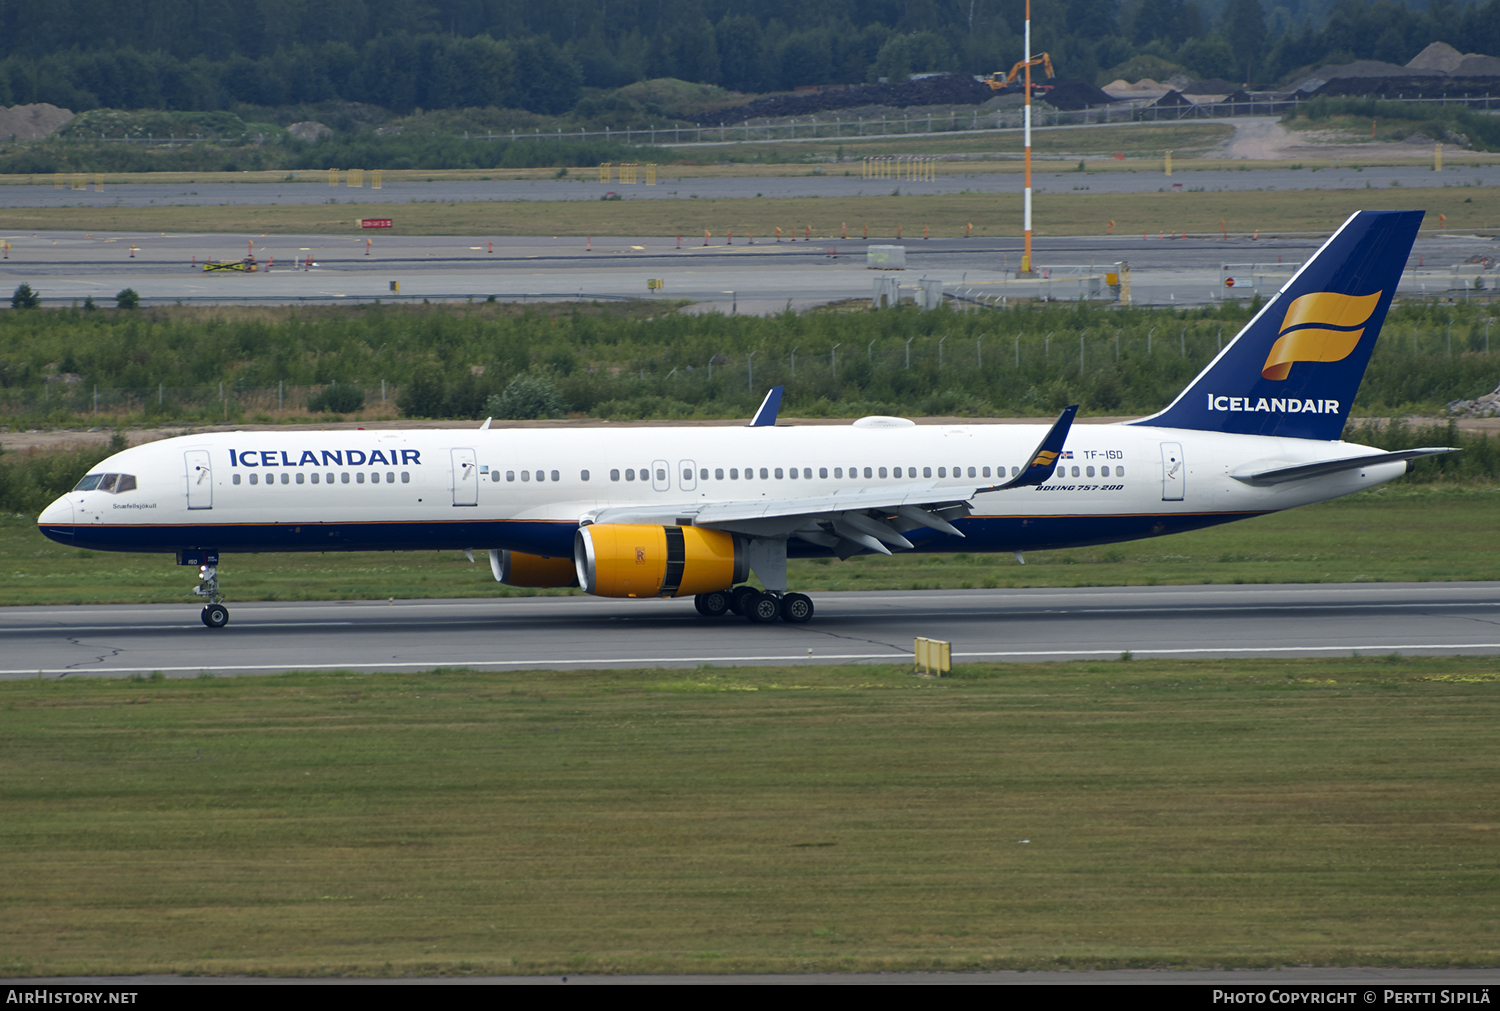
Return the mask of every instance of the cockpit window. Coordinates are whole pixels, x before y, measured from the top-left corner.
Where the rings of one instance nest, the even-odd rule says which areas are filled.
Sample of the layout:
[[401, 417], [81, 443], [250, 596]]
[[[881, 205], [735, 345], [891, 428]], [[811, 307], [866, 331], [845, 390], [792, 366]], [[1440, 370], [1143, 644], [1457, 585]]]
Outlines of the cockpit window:
[[74, 491], [87, 491], [98, 490], [117, 494], [137, 489], [137, 483], [135, 475], [121, 474], [92, 474], [84, 477], [75, 487]]

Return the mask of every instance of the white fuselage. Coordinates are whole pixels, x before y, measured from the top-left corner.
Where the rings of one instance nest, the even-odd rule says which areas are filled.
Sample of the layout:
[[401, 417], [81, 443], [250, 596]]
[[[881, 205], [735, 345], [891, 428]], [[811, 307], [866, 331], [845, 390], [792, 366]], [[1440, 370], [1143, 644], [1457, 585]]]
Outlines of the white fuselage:
[[[917, 551], [1009, 551], [1117, 541], [1185, 530], [1346, 495], [1398, 477], [1406, 467], [1399, 461], [1260, 488], [1230, 476], [1247, 468], [1302, 464], [1377, 453], [1367, 446], [1114, 424], [1074, 426], [1054, 476], [1039, 486], [985, 492], [1025, 465], [1047, 426], [977, 425], [528, 429], [214, 433], [165, 440], [116, 453], [93, 471], [134, 475], [131, 491], [72, 491], [43, 511], [38, 524], [49, 537], [82, 547], [129, 551], [259, 551], [493, 548], [568, 557], [578, 525], [604, 510], [636, 508], [674, 513], [716, 503], [780, 502], [897, 487], [968, 502], [971, 515], [954, 521], [965, 538], [923, 529]], [[792, 537], [792, 554], [828, 554]]]

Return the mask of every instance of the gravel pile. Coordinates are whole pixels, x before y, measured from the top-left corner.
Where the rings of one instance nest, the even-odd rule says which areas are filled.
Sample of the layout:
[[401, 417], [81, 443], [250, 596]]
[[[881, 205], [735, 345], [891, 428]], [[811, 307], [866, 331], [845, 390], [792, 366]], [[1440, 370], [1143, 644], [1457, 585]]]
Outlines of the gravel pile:
[[0, 107], [0, 140], [10, 140], [13, 135], [15, 140], [22, 141], [42, 139], [51, 135], [73, 118], [75, 114], [69, 110], [57, 107], [48, 103], [12, 106], [10, 108]]
[[1091, 106], [1107, 104], [1115, 102], [1116, 98], [1090, 83], [1080, 79], [1074, 79], [1057, 84], [1041, 98], [1054, 108], [1064, 111], [1077, 111]]

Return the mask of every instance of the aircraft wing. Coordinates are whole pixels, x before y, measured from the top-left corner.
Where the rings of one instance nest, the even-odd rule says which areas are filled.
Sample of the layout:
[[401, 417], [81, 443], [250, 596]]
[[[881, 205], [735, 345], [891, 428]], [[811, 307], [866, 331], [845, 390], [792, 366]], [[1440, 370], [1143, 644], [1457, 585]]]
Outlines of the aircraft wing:
[[937, 482], [926, 481], [876, 487], [856, 487], [826, 495], [791, 498], [778, 498], [605, 509], [588, 518], [594, 523], [656, 523], [705, 526], [755, 537], [794, 537], [835, 550], [843, 557], [867, 550], [890, 555], [890, 546], [909, 550], [915, 546], [904, 534], [921, 527], [958, 537], [964, 536], [950, 521], [969, 515], [971, 499], [977, 494], [1038, 485], [1052, 476], [1077, 407], [1064, 410], [1030, 458], [1031, 464], [1015, 478], [997, 485], [939, 486]]

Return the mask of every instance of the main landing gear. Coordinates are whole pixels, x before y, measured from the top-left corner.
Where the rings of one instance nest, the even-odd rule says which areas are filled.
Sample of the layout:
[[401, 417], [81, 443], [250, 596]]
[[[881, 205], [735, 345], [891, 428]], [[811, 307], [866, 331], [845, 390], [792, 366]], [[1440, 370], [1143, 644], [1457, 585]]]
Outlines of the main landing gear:
[[797, 624], [809, 622], [815, 612], [812, 599], [802, 593], [776, 593], [742, 585], [731, 590], [700, 594], [694, 597], [695, 608], [705, 617], [719, 617], [729, 612], [743, 616], [753, 623], [769, 623], [778, 619]]
[[221, 628], [225, 626], [229, 618], [228, 608], [223, 604], [223, 597], [216, 577], [216, 565], [201, 565], [200, 570], [200, 584], [193, 588], [193, 593], [200, 597], [207, 598], [209, 602], [203, 608], [200, 617], [203, 623], [209, 628]]

